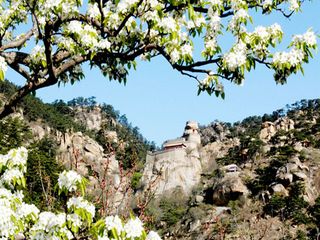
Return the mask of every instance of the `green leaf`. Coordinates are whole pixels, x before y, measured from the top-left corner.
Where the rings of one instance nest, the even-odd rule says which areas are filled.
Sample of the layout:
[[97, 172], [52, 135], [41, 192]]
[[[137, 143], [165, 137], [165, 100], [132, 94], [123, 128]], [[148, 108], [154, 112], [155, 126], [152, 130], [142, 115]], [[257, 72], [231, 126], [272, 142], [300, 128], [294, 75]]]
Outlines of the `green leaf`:
[[0, 81], [4, 81], [4, 75], [5, 77], [4, 72], [4, 71], [0, 70]]

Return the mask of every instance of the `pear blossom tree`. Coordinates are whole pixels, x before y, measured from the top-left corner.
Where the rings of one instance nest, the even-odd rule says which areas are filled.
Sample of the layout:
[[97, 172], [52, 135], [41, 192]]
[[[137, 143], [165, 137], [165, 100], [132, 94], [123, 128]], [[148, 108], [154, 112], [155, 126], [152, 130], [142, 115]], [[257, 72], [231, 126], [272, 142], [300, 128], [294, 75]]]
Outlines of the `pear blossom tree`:
[[[273, 12], [287, 18], [299, 12], [305, 0], [90, 0], [86, 1], [78, 0], [0, 0], [0, 79], [4, 80], [6, 71], [10, 68], [25, 78], [25, 83], [5, 102], [0, 110], [0, 118], [12, 112], [18, 101], [28, 94], [42, 88], [57, 84], [73, 83], [86, 77], [82, 67], [84, 63], [99, 68], [104, 76], [120, 82], [126, 82], [128, 72], [130, 68], [136, 68], [138, 58], [149, 61], [156, 56], [161, 56], [176, 70], [198, 82], [199, 92], [204, 91], [224, 98], [223, 81], [230, 81], [240, 85], [244, 80], [245, 73], [251, 71], [259, 64], [273, 70], [275, 82], [283, 84], [292, 73], [303, 71], [302, 64], [308, 62], [317, 43], [316, 35], [311, 29], [293, 37], [287, 51], [277, 51], [284, 34], [280, 25], [276, 23], [269, 26], [253, 26], [254, 17], [264, 16]], [[226, 38], [232, 39], [233, 43], [226, 50], [222, 50], [222, 44]], [[203, 49], [194, 49], [194, 41], [200, 42]], [[194, 51], [201, 51], [201, 57], [194, 57]], [[251, 31], [247, 30], [246, 26], [250, 26]]]
[[26, 166], [28, 155], [28, 151], [23, 147], [11, 150], [5, 155], [0, 155], [0, 239], [37, 239], [60, 239], [65, 240], [96, 239], [100, 240], [117, 239], [129, 240], [133, 239], [140, 240], [161, 240], [160, 236], [155, 231], [146, 232], [140, 219], [133, 216], [127, 221], [120, 219], [117, 215], [113, 216], [109, 216], [100, 219], [96, 217], [96, 210], [94, 205], [84, 198], [85, 190], [86, 180], [74, 171], [65, 171], [60, 174], [56, 188], [58, 193], [65, 201], [63, 212], [58, 212], [41, 211], [33, 204], [24, 203], [23, 191], [26, 186], [26, 180], [24, 176], [26, 170]]

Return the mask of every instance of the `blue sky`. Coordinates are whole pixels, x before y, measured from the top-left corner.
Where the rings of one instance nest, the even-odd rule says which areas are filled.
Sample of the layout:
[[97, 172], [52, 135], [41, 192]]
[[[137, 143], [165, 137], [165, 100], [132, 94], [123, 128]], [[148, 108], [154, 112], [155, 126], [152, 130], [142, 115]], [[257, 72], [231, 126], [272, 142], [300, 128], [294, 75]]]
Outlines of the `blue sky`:
[[[88, 97], [95, 96], [98, 102], [104, 102], [112, 105], [129, 119], [132, 124], [139, 127], [142, 134], [149, 140], [161, 145], [163, 141], [181, 136], [186, 120], [195, 120], [204, 125], [216, 120], [232, 122], [240, 120], [248, 116], [269, 113], [290, 103], [303, 99], [319, 98], [320, 86], [319, 80], [320, 56], [316, 54], [309, 64], [304, 67], [305, 75], [298, 74], [291, 77], [286, 85], [276, 85], [273, 79], [272, 72], [261, 67], [257, 67], [255, 71], [248, 74], [243, 86], [237, 86], [228, 82], [224, 82], [226, 96], [225, 100], [204, 94], [197, 96], [197, 83], [193, 80], [181, 75], [173, 70], [163, 59], [157, 58], [150, 62], [139, 62], [137, 70], [130, 73], [126, 87], [116, 82], [111, 82], [105, 78], [96, 69], [86, 71], [86, 79], [72, 86], [68, 85], [60, 87], [55, 86], [37, 91], [37, 96], [46, 102], [51, 102], [57, 99], [62, 99], [66, 101], [79, 96]], [[320, 34], [320, 20], [318, 16], [320, 9], [320, 1], [307, 2], [302, 8], [302, 12], [289, 20], [274, 14], [264, 18], [254, 19], [254, 25], [270, 25], [275, 22], [279, 22], [284, 30], [286, 39], [290, 40], [292, 35], [303, 33], [310, 27], [318, 34]], [[16, 75], [8, 74], [9, 79], [16, 78], [15, 82], [20, 83]]]

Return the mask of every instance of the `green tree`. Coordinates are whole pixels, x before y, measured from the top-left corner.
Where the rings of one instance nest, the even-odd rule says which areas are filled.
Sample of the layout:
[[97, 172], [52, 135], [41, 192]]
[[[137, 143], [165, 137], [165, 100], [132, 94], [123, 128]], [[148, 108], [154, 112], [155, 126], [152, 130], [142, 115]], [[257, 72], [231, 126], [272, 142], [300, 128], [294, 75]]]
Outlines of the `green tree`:
[[23, 120], [17, 117], [15, 118], [9, 117], [4, 120], [0, 121], [0, 153], [2, 154], [8, 152], [10, 149], [15, 148], [22, 146], [25, 141], [29, 139], [30, 139], [31, 133], [28, 127]]

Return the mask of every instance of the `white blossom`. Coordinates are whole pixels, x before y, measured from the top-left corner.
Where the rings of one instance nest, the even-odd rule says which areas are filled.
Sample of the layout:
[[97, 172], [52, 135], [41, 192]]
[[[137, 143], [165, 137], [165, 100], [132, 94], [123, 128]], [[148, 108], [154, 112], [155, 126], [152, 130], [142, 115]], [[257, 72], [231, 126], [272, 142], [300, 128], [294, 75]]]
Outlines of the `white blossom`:
[[17, 212], [17, 216], [18, 214], [19, 218], [25, 218], [31, 215], [33, 219], [33, 220], [37, 219], [40, 211], [34, 204], [29, 204], [23, 203], [18, 207]]
[[3, 183], [9, 185], [11, 187], [13, 187], [14, 180], [15, 181], [23, 178], [23, 172], [22, 172], [19, 170], [14, 168], [12, 169], [7, 169], [3, 174], [0, 179], [0, 183]]
[[174, 63], [178, 62], [180, 58], [180, 53], [177, 49], [173, 49], [175, 50], [171, 51], [170, 55], [171, 59], [171, 62]]
[[76, 214], [68, 214], [67, 217], [67, 221], [70, 221], [71, 222], [73, 226], [81, 228], [80, 227], [82, 226], [82, 222], [80, 217]]
[[277, 23], [275, 23], [271, 25], [268, 29], [268, 30], [271, 34], [272, 36], [276, 36], [283, 33], [281, 26]]
[[211, 0], [209, 1], [212, 6], [221, 7], [223, 5], [223, 1], [221, 0]]
[[293, 42], [296, 44], [302, 43], [306, 43], [307, 46], [312, 47], [316, 46], [317, 42], [317, 38], [314, 32], [310, 30], [308, 30], [305, 34], [301, 35], [295, 35], [293, 38]]
[[187, 44], [186, 44], [182, 46], [181, 49], [182, 54], [185, 55], [192, 56], [193, 47], [191, 45]]
[[0, 220], [0, 236], [10, 239], [9, 238], [11, 235], [12, 237], [14, 233], [16, 228], [12, 220], [12, 216], [14, 216], [14, 212], [10, 208], [3, 206], [0, 205], [0, 211], [1, 215]]
[[120, 218], [116, 215], [117, 216], [107, 216], [105, 219], [105, 221], [106, 229], [109, 230], [115, 229], [119, 235], [123, 230], [123, 224]]
[[289, 8], [291, 11], [295, 11], [299, 9], [300, 7], [299, 1], [297, 0], [289, 0], [289, 4], [290, 4]]
[[102, 49], [106, 49], [109, 50], [111, 46], [111, 44], [109, 40], [107, 39], [102, 39], [104, 40], [100, 40], [98, 43], [98, 47]]
[[161, 239], [157, 232], [151, 231], [150, 231], [147, 236], [146, 239], [147, 240], [161, 240]]
[[239, 67], [243, 66], [246, 62], [246, 54], [243, 52], [230, 52], [226, 54], [225, 54], [223, 58], [224, 61], [227, 69], [230, 71], [234, 71]]
[[214, 51], [218, 45], [217, 44], [217, 40], [215, 39], [210, 39], [206, 41], [205, 42], [205, 48], [211, 50], [209, 51], [213, 50]]
[[273, 0], [264, 0], [262, 4], [263, 5], [263, 9], [265, 9], [271, 6], [272, 6], [273, 2]]
[[98, 8], [98, 3], [95, 2], [94, 4], [89, 3], [88, 6], [88, 12], [87, 10], [88, 15], [92, 18], [95, 18], [100, 17], [101, 14], [100, 13], [99, 6]]
[[78, 33], [80, 34], [83, 29], [82, 23], [78, 21], [74, 20], [70, 22], [67, 26], [67, 30], [72, 33]]
[[278, 52], [274, 54], [273, 59], [273, 63], [276, 67], [280, 68], [287, 63], [294, 67], [300, 64], [303, 60], [305, 55], [303, 51], [299, 49], [293, 49], [289, 52]]
[[9, 151], [7, 155], [9, 160], [8, 161], [8, 165], [13, 166], [11, 167], [20, 166], [22, 167], [26, 165], [28, 154], [27, 149], [23, 147], [21, 147], [17, 149], [13, 149]]
[[50, 233], [51, 233], [53, 236], [55, 231], [56, 232], [63, 226], [65, 222], [65, 218], [66, 218], [64, 213], [56, 214], [55, 214], [51, 212], [41, 212], [39, 215], [39, 219], [38, 221], [31, 229], [32, 232], [43, 231]]
[[38, 64], [42, 62], [43, 61], [45, 61], [45, 50], [44, 46], [36, 45], [31, 52], [30, 56], [32, 61], [34, 64]]
[[0, 165], [6, 165], [7, 161], [9, 160], [8, 155], [0, 155]]
[[67, 190], [72, 192], [77, 190], [77, 186], [81, 183], [82, 177], [76, 172], [72, 170], [68, 171], [66, 171], [66, 170], [59, 174], [58, 183], [60, 189], [66, 188]]
[[8, 67], [8, 66], [4, 58], [0, 56], [0, 71], [6, 72]]
[[160, 20], [162, 21], [159, 22], [159, 26], [163, 28], [164, 28], [165, 31], [172, 31], [176, 30], [177, 27], [176, 22], [172, 17], [166, 17]]
[[142, 233], [143, 229], [143, 225], [139, 218], [134, 218], [136, 219], [130, 219], [124, 226], [124, 231], [126, 232], [126, 236], [127, 238], [131, 238], [140, 237]]
[[268, 41], [268, 40], [270, 37], [270, 35], [267, 28], [262, 26], [257, 26], [259, 27], [256, 27], [253, 33], [254, 34], [257, 36], [258, 36], [259, 39], [264, 42]]
[[72, 209], [73, 208], [78, 209], [82, 209], [86, 211], [91, 214], [91, 218], [93, 218], [95, 215], [95, 209], [94, 205], [90, 203], [82, 197], [72, 197], [68, 200], [67, 205], [68, 209]]

